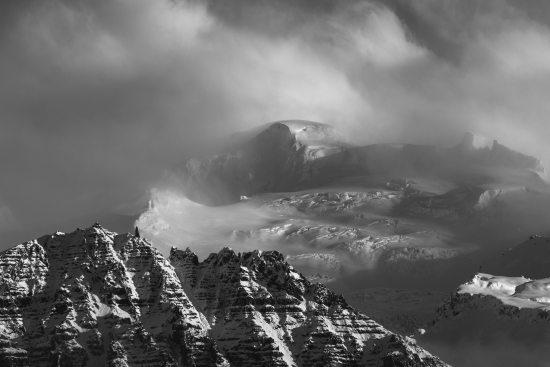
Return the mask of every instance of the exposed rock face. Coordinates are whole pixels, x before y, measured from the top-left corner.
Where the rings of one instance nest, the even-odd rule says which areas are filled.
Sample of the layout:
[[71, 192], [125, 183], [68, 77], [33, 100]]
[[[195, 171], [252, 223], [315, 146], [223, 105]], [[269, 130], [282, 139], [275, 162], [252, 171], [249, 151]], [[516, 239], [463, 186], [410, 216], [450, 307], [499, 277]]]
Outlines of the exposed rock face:
[[362, 365], [367, 366], [390, 365], [444, 365], [440, 360], [417, 347], [411, 340], [392, 334], [374, 321], [350, 307], [342, 297], [335, 294], [321, 284], [312, 284], [286, 263], [280, 253], [255, 251], [251, 253], [237, 254], [227, 248], [199, 263], [195, 254], [188, 250], [182, 251], [174, 248], [170, 255], [170, 260], [188, 293], [199, 311], [203, 313], [211, 326], [219, 347], [230, 363], [239, 366], [269, 365], [274, 366], [319, 366], [338, 365], [347, 366]]
[[3, 253], [0, 257], [1, 276], [0, 281], [0, 361], [2, 366], [194, 366], [227, 366], [225, 359], [219, 354], [213, 341], [208, 335], [208, 325], [187, 298], [173, 268], [147, 241], [127, 234], [117, 235], [96, 225], [85, 230], [78, 230], [69, 234], [58, 233], [19, 245]]
[[127, 234], [118, 235], [96, 226], [68, 234], [58, 233], [19, 245], [0, 255], [0, 366], [257, 366], [263, 364], [267, 366], [447, 366], [443, 362], [419, 347], [411, 340], [391, 333], [364, 315], [351, 308], [341, 296], [336, 295], [320, 284], [313, 285], [292, 269], [278, 252], [253, 252], [239, 255], [227, 248], [200, 263], [192, 252], [172, 249], [169, 263], [147, 240]]

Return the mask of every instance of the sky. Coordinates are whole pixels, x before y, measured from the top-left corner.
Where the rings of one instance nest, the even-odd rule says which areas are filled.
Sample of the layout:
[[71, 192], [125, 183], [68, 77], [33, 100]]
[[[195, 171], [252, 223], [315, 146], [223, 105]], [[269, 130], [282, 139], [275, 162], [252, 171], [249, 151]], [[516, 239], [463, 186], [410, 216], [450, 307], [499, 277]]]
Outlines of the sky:
[[550, 124], [546, 121], [550, 113], [550, 2], [542, 0], [263, 0], [2, 0], [0, 8], [0, 232], [31, 226], [44, 226], [103, 208], [131, 191], [128, 187], [143, 189], [160, 177], [165, 168], [182, 160], [214, 151], [222, 138], [235, 131], [282, 119], [305, 119], [332, 124], [358, 144], [397, 142], [451, 146], [459, 141], [464, 132], [473, 131], [496, 139], [508, 146], [550, 162]]

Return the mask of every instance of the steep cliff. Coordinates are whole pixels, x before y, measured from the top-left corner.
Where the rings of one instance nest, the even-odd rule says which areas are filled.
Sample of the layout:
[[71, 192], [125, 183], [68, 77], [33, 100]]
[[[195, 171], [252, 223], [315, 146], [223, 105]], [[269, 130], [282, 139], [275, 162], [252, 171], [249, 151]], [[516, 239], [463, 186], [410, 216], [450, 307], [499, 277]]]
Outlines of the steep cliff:
[[351, 308], [341, 296], [336, 295], [320, 284], [313, 285], [285, 263], [282, 255], [276, 252], [256, 252], [237, 254], [227, 248], [200, 263], [191, 251], [172, 250], [169, 263], [146, 239], [110, 232], [97, 225], [67, 234], [58, 232], [14, 247], [0, 254], [0, 366], [256, 366], [262, 364], [268, 366], [447, 366], [443, 362], [416, 345], [412, 340], [391, 333], [364, 315]]

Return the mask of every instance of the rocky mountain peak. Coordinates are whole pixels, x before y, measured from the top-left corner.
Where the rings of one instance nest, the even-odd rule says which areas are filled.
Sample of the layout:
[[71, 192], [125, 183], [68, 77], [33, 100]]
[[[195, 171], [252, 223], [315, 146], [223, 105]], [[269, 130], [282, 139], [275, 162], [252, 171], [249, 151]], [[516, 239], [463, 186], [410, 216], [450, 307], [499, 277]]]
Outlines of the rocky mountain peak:
[[5, 366], [219, 366], [257, 366], [262, 364], [281, 366], [351, 365], [364, 366], [390, 365], [445, 366], [440, 360], [419, 347], [411, 340], [393, 334], [369, 318], [350, 307], [344, 299], [320, 284], [312, 284], [285, 262], [282, 254], [274, 251], [256, 251], [236, 254], [232, 249], [225, 248], [201, 262], [190, 249], [182, 250], [172, 247], [168, 261], [147, 240], [128, 234], [117, 234], [95, 224], [91, 227], [67, 233], [60, 232], [18, 245], [0, 254], [0, 365]]
[[3, 307], [0, 312], [0, 357], [3, 366], [48, 366], [52, 365], [77, 366], [95, 365], [126, 366], [164, 365], [171, 366], [185, 365], [220, 366], [227, 364], [208, 335], [203, 321], [185, 294], [172, 267], [148, 241], [131, 235], [111, 233], [96, 223], [91, 227], [66, 234], [59, 232], [13, 247], [0, 255], [0, 300]]
[[441, 365], [441, 361], [431, 356], [424, 356], [412, 341], [394, 335], [370, 319], [351, 308], [342, 296], [337, 295], [321, 284], [312, 284], [285, 262], [282, 254], [275, 251], [256, 251], [237, 254], [227, 247], [216, 253], [212, 254], [199, 264], [195, 262], [196, 256], [189, 251], [173, 250], [170, 255], [170, 260], [195, 306], [204, 316], [213, 330], [224, 354], [232, 364], [242, 366], [254, 366], [264, 364], [287, 366], [311, 366], [332, 364], [373, 366], [385, 359], [396, 362], [401, 358], [410, 362], [416, 357], [418, 365], [428, 364]]

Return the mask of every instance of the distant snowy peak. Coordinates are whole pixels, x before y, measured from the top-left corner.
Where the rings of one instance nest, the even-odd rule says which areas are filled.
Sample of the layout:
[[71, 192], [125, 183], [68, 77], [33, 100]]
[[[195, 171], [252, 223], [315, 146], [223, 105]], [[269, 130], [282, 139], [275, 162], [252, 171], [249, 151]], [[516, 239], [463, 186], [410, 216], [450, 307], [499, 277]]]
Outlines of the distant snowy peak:
[[535, 157], [529, 156], [513, 150], [501, 144], [496, 140], [491, 140], [481, 135], [470, 132], [466, 132], [462, 141], [452, 149], [463, 156], [477, 163], [490, 166], [519, 169], [530, 169], [539, 172], [544, 172], [544, 168], [541, 161]]
[[496, 276], [484, 273], [479, 273], [470, 281], [460, 286], [457, 292], [459, 294], [464, 294], [486, 296], [490, 296], [498, 299], [502, 304], [522, 308], [527, 308], [550, 311], [550, 278], [546, 278], [535, 280], [523, 277], [516, 277]]
[[[523, 277], [513, 277], [488, 274], [484, 272], [476, 274], [473, 279], [461, 286], [438, 306], [432, 325], [426, 329], [424, 334], [416, 337], [420, 344], [438, 353], [455, 365], [474, 366], [504, 366], [508, 367], [523, 366], [546, 367], [550, 358], [550, 350], [548, 346], [550, 340], [550, 278], [534, 280]], [[457, 357], [457, 350], [461, 351]], [[448, 345], [452, 346], [449, 351]]]
[[462, 313], [466, 314], [483, 310], [488, 310], [492, 312], [500, 319], [522, 320], [527, 322], [540, 321], [549, 322], [550, 315], [550, 238], [531, 235], [530, 239], [515, 247], [498, 257], [483, 264], [480, 268], [480, 273], [476, 274], [471, 280], [459, 286], [456, 292], [439, 307], [436, 322], [456, 318]]
[[[317, 173], [311, 169], [314, 160], [342, 152], [348, 145], [341, 140], [341, 136], [326, 125], [293, 121], [293, 122], [272, 124], [249, 140], [224, 153], [200, 159], [191, 159], [175, 166], [167, 173], [167, 180], [174, 186], [179, 186], [190, 199], [209, 205], [217, 205], [235, 202], [243, 196], [250, 196], [263, 193], [289, 191], [312, 178]], [[328, 140], [315, 140], [321, 138]]]
[[328, 125], [306, 121], [289, 120], [265, 125], [237, 134], [234, 145], [222, 153], [207, 157], [190, 159], [174, 166], [167, 173], [165, 178], [171, 187], [179, 187], [186, 196], [199, 203], [216, 206], [237, 202], [244, 196], [248, 197], [265, 193], [296, 191], [316, 187], [347, 177], [366, 175], [390, 175], [395, 177], [420, 176], [427, 174], [456, 174], [459, 169], [467, 169], [472, 165], [525, 170], [544, 171], [540, 160], [511, 150], [495, 141], [491, 146], [483, 137], [473, 134], [467, 134], [463, 142], [453, 149], [446, 149], [433, 146], [406, 144], [374, 144], [366, 146], [356, 146], [349, 144], [337, 130]]
[[335, 365], [358, 366], [448, 366], [444, 362], [421, 348], [412, 340], [392, 333], [348, 305], [342, 296], [335, 294], [320, 284], [312, 284], [285, 262], [281, 253], [257, 251], [239, 254], [227, 248], [201, 262], [192, 251], [173, 248], [168, 261], [147, 240], [128, 234], [116, 234], [97, 225], [66, 234], [60, 232], [18, 245], [0, 254], [0, 365], [8, 367], [33, 366], [116, 366], [137, 367], [192, 366], [249, 367], [262, 365], [296, 367]]
[[466, 132], [462, 140], [455, 149], [458, 149], [463, 151], [467, 151], [483, 149], [491, 149], [493, 146], [493, 141], [481, 135], [471, 132]]
[[[526, 325], [523, 329], [528, 329], [531, 323], [548, 323], [550, 319], [550, 278], [546, 278], [535, 280], [523, 277], [513, 277], [499, 276], [483, 273], [478, 273], [468, 282], [462, 285], [444, 301], [438, 307], [432, 329], [437, 330], [439, 323], [448, 323], [445, 327], [449, 333], [449, 325], [458, 322], [453, 328], [461, 328], [459, 319], [469, 319], [483, 314], [483, 324], [487, 323], [490, 326], [478, 324], [480, 331], [485, 327], [495, 328], [495, 318], [505, 327], [507, 321], [521, 322]], [[550, 336], [549, 332], [545, 331], [546, 339]], [[536, 336], [535, 331], [538, 327], [533, 327], [533, 332]]]
[[298, 120], [287, 120], [278, 122], [279, 123], [288, 126], [290, 130], [296, 137], [298, 141], [304, 144], [326, 144], [341, 145], [345, 146], [352, 145], [335, 127], [326, 124], [308, 121]]

